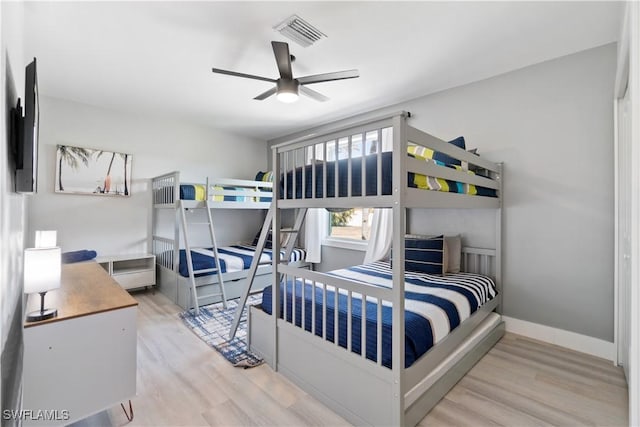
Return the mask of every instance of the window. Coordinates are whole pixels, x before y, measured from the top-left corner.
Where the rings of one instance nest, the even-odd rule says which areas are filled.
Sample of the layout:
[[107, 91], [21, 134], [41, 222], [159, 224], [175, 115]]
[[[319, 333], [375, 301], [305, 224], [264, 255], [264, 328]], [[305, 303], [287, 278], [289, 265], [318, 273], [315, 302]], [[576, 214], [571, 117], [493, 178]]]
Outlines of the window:
[[[389, 127], [321, 142], [304, 148], [302, 158], [298, 157], [294, 160], [296, 166], [300, 162], [308, 165], [325, 162], [331, 162], [350, 159], [355, 162], [366, 162], [361, 157], [374, 154], [391, 151], [393, 142], [393, 128]], [[328, 231], [322, 244], [325, 245], [357, 250], [365, 250], [371, 233], [371, 223], [373, 215], [373, 208], [354, 208], [339, 212], [331, 212], [327, 221], [327, 228], [322, 231]], [[324, 218], [320, 224], [324, 224]]]
[[371, 226], [371, 221], [373, 214], [373, 208], [354, 208], [340, 212], [331, 212], [329, 218], [329, 238], [346, 239], [362, 241], [366, 241], [370, 238]]

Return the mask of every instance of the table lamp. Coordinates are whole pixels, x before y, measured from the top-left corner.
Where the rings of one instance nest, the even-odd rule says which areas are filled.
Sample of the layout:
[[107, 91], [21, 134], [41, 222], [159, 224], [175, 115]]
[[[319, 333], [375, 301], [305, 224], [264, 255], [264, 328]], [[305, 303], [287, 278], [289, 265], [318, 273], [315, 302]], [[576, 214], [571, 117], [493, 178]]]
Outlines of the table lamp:
[[39, 230], [35, 232], [35, 248], [51, 248], [56, 247], [57, 234], [57, 230]]
[[26, 249], [24, 253], [24, 292], [28, 294], [35, 293], [39, 293], [41, 300], [40, 310], [32, 312], [27, 314], [27, 322], [39, 321], [48, 319], [57, 316], [57, 309], [45, 308], [44, 299], [46, 292], [60, 287], [61, 277], [61, 249], [55, 246], [55, 231], [51, 232], [46, 232], [36, 232], [36, 245], [40, 247]]

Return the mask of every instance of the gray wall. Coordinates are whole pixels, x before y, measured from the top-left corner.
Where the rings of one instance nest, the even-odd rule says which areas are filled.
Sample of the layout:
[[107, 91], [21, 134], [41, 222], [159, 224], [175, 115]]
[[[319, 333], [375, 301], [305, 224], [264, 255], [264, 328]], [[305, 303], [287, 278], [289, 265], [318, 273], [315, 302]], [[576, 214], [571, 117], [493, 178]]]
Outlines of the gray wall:
[[[413, 114], [410, 124], [445, 140], [465, 135], [468, 148], [478, 147], [480, 155], [494, 161], [504, 162], [503, 258], [504, 315], [606, 340], [613, 341], [613, 112], [613, 89], [617, 46], [611, 44], [529, 67], [482, 81], [389, 107], [386, 111], [407, 110]], [[415, 210], [409, 214], [408, 223], [413, 233], [449, 233], [461, 231], [466, 245], [492, 246], [494, 215], [490, 212]], [[324, 253], [331, 252], [318, 268], [324, 270], [360, 262], [363, 253], [325, 248]]]
[[[263, 153], [265, 141], [224, 133], [214, 129], [175, 120], [128, 114], [55, 98], [43, 97], [41, 101], [39, 192], [33, 198], [29, 210], [31, 231], [41, 229], [56, 229], [62, 251], [94, 249], [101, 255], [150, 251], [149, 242], [152, 219], [150, 177], [178, 170], [183, 182], [204, 182], [207, 177], [253, 179], [257, 171], [266, 167], [266, 160], [261, 156], [256, 156], [256, 152]], [[57, 144], [63, 144], [128, 153], [132, 155], [132, 188], [130, 197], [110, 197], [54, 193], [54, 184]], [[240, 241], [252, 240], [262, 221], [261, 211], [218, 211], [214, 212], [218, 242], [223, 245]], [[173, 212], [165, 211], [161, 217], [162, 236], [173, 237]], [[208, 245], [207, 233], [201, 233], [204, 240], [191, 241], [196, 245]], [[205, 215], [202, 210], [193, 215]]]

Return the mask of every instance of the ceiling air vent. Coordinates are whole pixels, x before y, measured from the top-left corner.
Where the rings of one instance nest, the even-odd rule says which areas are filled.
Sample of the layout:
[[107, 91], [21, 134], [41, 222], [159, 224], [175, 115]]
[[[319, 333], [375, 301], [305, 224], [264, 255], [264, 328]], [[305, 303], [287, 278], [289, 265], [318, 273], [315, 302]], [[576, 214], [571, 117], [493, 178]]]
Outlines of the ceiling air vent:
[[295, 14], [286, 19], [282, 22], [274, 27], [274, 30], [279, 31], [284, 36], [304, 47], [307, 47], [313, 44], [322, 38], [328, 37], [326, 35]]

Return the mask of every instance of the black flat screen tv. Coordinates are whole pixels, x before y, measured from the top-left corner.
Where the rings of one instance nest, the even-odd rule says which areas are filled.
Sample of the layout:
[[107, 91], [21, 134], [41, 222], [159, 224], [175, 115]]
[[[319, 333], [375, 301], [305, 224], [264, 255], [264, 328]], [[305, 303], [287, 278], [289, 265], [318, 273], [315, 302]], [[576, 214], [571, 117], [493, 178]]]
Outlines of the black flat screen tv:
[[38, 140], [39, 138], [39, 110], [38, 87], [36, 65], [35, 57], [32, 62], [26, 66], [25, 86], [24, 117], [22, 121], [22, 127], [21, 138], [17, 137], [16, 162], [16, 169], [15, 180], [16, 192], [25, 193], [33, 193], [37, 191]]

